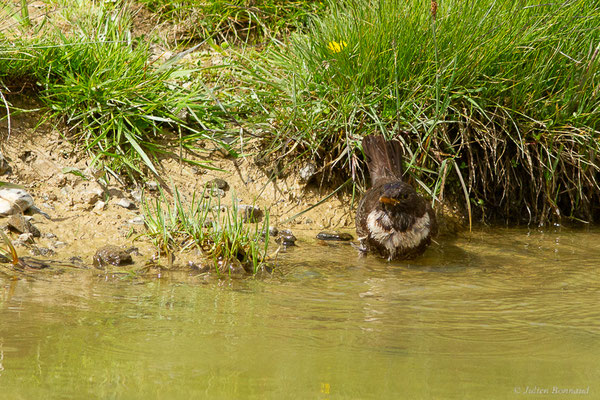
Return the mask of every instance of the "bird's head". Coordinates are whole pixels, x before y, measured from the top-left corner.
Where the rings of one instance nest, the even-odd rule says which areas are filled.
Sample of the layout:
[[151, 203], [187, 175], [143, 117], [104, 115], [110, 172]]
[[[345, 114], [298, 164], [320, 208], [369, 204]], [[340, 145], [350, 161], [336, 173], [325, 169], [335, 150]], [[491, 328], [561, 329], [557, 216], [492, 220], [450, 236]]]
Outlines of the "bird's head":
[[406, 183], [402, 182], [395, 182], [393, 183], [388, 183], [383, 186], [383, 192], [379, 199], [379, 201], [383, 209], [400, 211], [405, 213], [414, 211], [419, 212], [423, 202], [420, 196], [416, 192], [413, 187]]

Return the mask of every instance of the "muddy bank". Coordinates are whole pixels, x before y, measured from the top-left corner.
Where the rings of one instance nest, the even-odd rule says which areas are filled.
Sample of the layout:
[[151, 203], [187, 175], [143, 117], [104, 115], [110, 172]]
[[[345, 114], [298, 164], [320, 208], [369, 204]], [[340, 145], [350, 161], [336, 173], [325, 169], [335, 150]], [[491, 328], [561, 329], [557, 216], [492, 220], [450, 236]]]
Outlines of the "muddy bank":
[[[291, 229], [300, 241], [314, 241], [317, 233], [323, 230], [337, 230], [354, 235], [354, 206], [351, 193], [340, 192], [325, 199], [335, 189], [310, 181], [311, 166], [301, 165], [286, 168], [286, 173], [270, 180], [274, 168], [258, 158], [260, 147], [259, 141], [243, 142], [243, 157], [231, 158], [212, 142], [197, 143], [203, 151], [198, 153], [185, 152], [180, 156], [212, 166], [210, 170], [180, 161], [177, 157], [163, 158], [157, 165], [161, 178], [127, 182], [120, 177], [112, 176], [92, 167], [90, 157], [79, 147], [64, 139], [61, 130], [47, 123], [37, 126], [40, 116], [38, 111], [11, 115], [11, 129], [9, 135], [7, 119], [0, 121], [0, 150], [5, 160], [6, 169], [0, 177], [0, 181], [22, 186], [33, 198], [35, 205], [42, 212], [32, 214], [30, 221], [40, 232], [39, 236], [28, 242], [19, 241], [19, 233], [12, 230], [6, 230], [16, 243], [19, 254], [65, 259], [76, 255], [91, 266], [94, 250], [107, 244], [129, 247], [138, 246], [140, 256], [134, 258], [136, 262], [156, 257], [156, 248], [145, 238], [141, 196], [153, 199], [159, 195], [158, 183], [161, 179], [171, 192], [176, 188], [184, 199], [190, 200], [194, 193], [201, 194], [209, 182], [213, 196], [220, 197], [223, 204], [230, 204], [233, 196], [242, 204], [253, 205], [269, 211], [271, 226]], [[39, 106], [31, 99], [21, 99], [20, 108], [34, 110]], [[0, 218], [0, 225], [6, 227], [7, 218]], [[221, 181], [219, 188], [213, 184]]]

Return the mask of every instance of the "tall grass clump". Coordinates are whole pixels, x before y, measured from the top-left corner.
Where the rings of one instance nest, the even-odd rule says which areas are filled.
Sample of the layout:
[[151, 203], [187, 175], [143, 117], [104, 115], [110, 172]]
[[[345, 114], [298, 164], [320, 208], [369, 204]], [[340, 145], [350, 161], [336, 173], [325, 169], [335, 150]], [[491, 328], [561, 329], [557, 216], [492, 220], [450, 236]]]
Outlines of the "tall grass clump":
[[66, 136], [80, 144], [93, 155], [93, 159], [114, 173], [129, 172], [133, 177], [150, 173], [157, 175], [156, 159], [167, 153], [167, 145], [185, 145], [200, 137], [217, 140], [226, 114], [223, 104], [215, 105], [206, 89], [198, 70], [184, 70], [172, 61], [157, 60], [151, 56], [150, 43], [133, 38], [131, 31], [131, 18], [127, 7], [112, 8], [94, 5], [86, 12], [77, 16], [68, 15], [61, 21], [49, 20], [37, 26], [38, 31], [23, 37], [0, 37], [0, 80], [6, 88], [19, 92], [25, 87], [35, 91], [48, 110], [47, 117], [55, 121], [63, 120], [67, 128]]
[[296, 34], [268, 60], [280, 67], [266, 69], [256, 64], [244, 68], [257, 81], [267, 85], [283, 99], [273, 110], [282, 129], [272, 138], [274, 143], [291, 136], [299, 147], [331, 167], [351, 172], [356, 179], [360, 176], [360, 139], [373, 132], [400, 138], [405, 148], [408, 172], [435, 200], [467, 198], [467, 205], [478, 217], [541, 223], [564, 216], [590, 221], [600, 215], [599, 160], [600, 140], [600, 3], [580, 0], [555, 2], [498, 0], [424, 2], [420, 0], [349, 0], [329, 3], [329, 14], [314, 21], [307, 34]]
[[176, 189], [174, 197], [170, 203], [164, 194], [155, 200], [145, 199], [143, 208], [148, 235], [162, 252], [168, 254], [179, 251], [199, 249], [204, 257], [204, 262], [209, 263], [218, 274], [230, 274], [241, 266], [247, 273], [255, 274], [263, 268], [266, 261], [269, 242], [269, 216], [267, 211], [262, 223], [245, 222], [236, 200], [232, 198], [231, 205], [221, 204], [220, 200], [194, 193], [189, 201], [184, 200]]
[[322, 1], [310, 0], [297, 0], [293, 1], [285, 0], [211, 0], [200, 2], [193, 0], [140, 0], [147, 8], [162, 20], [171, 22], [178, 26], [179, 36], [176, 40], [189, 41], [205, 39], [209, 37], [215, 38], [219, 42], [224, 41], [245, 42], [254, 41], [286, 34], [300, 25], [306, 25], [311, 16], [324, 9]]

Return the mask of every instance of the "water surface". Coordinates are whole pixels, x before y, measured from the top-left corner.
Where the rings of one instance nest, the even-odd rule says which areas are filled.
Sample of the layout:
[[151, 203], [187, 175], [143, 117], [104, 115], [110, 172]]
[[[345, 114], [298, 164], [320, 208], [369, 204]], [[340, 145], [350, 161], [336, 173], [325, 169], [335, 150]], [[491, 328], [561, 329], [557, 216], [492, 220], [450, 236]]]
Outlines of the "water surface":
[[306, 241], [280, 256], [281, 271], [262, 279], [219, 279], [179, 275], [145, 280], [107, 277], [89, 271], [19, 280], [0, 279], [0, 398], [21, 399], [61, 398], [262, 399], [425, 399], [600, 398], [600, 229], [577, 230], [557, 228], [541, 230], [517, 229], [483, 229], [451, 239], [442, 239], [419, 260], [389, 264], [369, 257], [361, 259], [348, 244], [326, 245]]

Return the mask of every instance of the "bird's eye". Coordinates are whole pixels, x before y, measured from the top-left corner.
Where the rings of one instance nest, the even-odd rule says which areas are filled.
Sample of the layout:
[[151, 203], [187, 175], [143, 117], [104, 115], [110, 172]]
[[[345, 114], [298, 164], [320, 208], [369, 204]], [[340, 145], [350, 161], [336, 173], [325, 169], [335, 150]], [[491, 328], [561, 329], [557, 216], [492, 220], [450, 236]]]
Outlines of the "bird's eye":
[[409, 197], [409, 193], [402, 193], [401, 195], [401, 199], [403, 200], [407, 200]]

